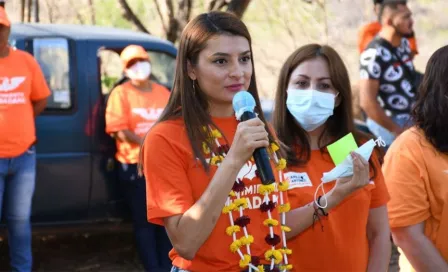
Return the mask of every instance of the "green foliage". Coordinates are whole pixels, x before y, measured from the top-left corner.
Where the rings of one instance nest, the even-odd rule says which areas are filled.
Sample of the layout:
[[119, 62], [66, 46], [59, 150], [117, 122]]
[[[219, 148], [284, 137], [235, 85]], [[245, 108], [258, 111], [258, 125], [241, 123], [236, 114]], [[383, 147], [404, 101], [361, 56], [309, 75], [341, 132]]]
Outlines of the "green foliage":
[[104, 86], [108, 89], [110, 90], [113, 86], [114, 83], [118, 81], [118, 77], [109, 76], [105, 75], [103, 75], [101, 81], [103, 86]]

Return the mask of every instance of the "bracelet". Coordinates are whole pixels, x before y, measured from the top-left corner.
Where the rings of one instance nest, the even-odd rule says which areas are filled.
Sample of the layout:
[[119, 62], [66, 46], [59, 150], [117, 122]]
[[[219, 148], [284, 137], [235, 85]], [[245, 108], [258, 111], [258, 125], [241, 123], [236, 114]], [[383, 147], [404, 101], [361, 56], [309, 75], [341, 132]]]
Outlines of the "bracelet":
[[314, 213], [313, 214], [313, 219], [312, 228], [314, 229], [315, 222], [318, 221], [321, 226], [321, 229], [323, 233], [323, 228], [324, 228], [320, 217], [321, 215], [319, 211], [319, 207], [313, 202]]
[[[328, 217], [328, 213], [326, 213], [324, 209], [320, 207], [318, 207], [318, 211], [319, 209], [324, 217], [325, 216]], [[319, 205], [321, 205], [320, 201], [322, 197], [323, 196], [319, 196], [317, 201]]]

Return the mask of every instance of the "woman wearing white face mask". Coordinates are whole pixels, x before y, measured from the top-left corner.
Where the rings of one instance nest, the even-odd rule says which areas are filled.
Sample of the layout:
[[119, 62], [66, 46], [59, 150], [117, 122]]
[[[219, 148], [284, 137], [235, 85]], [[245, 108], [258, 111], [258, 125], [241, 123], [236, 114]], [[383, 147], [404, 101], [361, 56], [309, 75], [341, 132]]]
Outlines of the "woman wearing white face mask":
[[115, 137], [117, 145], [116, 158], [120, 164], [118, 173], [127, 203], [131, 211], [136, 239], [137, 249], [144, 267], [145, 271], [169, 271], [171, 264], [168, 255], [171, 245], [164, 228], [147, 222], [146, 213], [146, 189], [144, 177], [138, 176], [137, 165], [139, 161], [140, 146], [144, 136], [156, 121], [167, 104], [170, 93], [165, 87], [150, 81], [151, 67], [149, 55], [142, 46], [130, 45], [124, 49], [120, 55], [124, 69], [124, 73], [130, 80], [116, 87], [111, 93], [107, 102], [106, 117], [106, 132]]
[[340, 57], [331, 47], [312, 44], [300, 48], [288, 58], [281, 71], [278, 84], [274, 114], [274, 127], [281, 142], [290, 148], [287, 153], [288, 163], [288, 170], [286, 174], [290, 180], [288, 195], [293, 211], [288, 214], [288, 221], [297, 224], [291, 228], [301, 233], [290, 233], [288, 242], [293, 252], [291, 262], [297, 271], [387, 271], [390, 257], [390, 232], [388, 224], [386, 205], [389, 198], [384, 182], [379, 161], [374, 151], [369, 163], [356, 153], [352, 153], [353, 163], [353, 176], [328, 183], [321, 184], [322, 175], [335, 167], [325, 147], [352, 132], [359, 146], [368, 139], [356, 131], [353, 119], [350, 83], [347, 71]]

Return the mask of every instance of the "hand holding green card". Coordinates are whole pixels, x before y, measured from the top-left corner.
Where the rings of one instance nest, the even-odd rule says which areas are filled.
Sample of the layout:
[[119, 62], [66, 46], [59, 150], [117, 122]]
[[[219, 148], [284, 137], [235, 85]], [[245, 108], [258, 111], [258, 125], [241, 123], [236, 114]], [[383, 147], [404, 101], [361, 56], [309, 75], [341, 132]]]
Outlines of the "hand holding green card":
[[328, 151], [333, 161], [336, 166], [342, 162], [350, 153], [358, 148], [357, 144], [352, 133], [350, 133], [345, 136], [334, 143], [330, 145], [327, 146]]

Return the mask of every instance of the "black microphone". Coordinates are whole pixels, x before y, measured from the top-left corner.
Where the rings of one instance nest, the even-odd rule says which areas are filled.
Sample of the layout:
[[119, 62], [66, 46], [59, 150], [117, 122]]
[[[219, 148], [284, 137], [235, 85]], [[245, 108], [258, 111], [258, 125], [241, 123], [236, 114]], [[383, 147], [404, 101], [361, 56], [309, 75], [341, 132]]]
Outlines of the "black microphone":
[[[233, 106], [236, 116], [239, 121], [246, 121], [257, 117], [254, 111], [256, 105], [255, 100], [249, 92], [245, 91], [239, 91], [234, 97], [232, 102]], [[255, 149], [253, 155], [256, 165], [262, 184], [267, 185], [271, 184], [275, 182], [275, 178], [271, 167], [269, 155], [265, 147]]]

